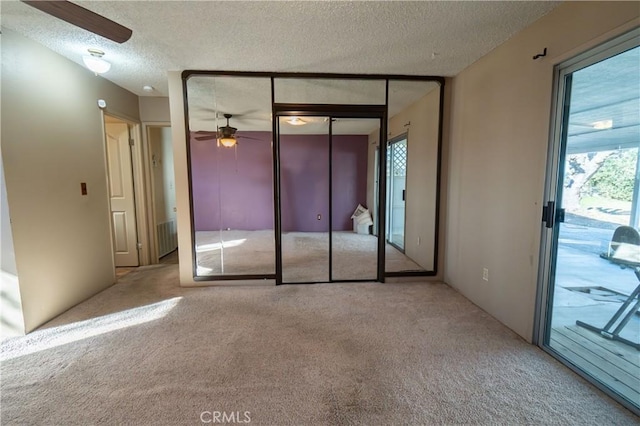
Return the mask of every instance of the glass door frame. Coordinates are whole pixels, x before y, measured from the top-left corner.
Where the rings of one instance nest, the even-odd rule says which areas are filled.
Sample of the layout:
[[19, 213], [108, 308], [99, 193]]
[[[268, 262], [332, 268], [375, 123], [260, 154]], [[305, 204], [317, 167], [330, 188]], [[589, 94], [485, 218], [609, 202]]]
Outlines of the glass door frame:
[[[332, 194], [332, 175], [331, 171], [332, 157], [332, 118], [375, 119], [380, 119], [380, 140], [385, 140], [384, 136], [387, 131], [387, 105], [351, 105], [274, 103], [272, 107], [274, 175], [274, 199], [275, 237], [276, 251], [275, 255], [276, 263], [276, 284], [305, 284], [307, 283], [283, 282], [282, 241], [281, 186], [280, 153], [280, 133], [279, 129], [280, 117], [329, 117], [329, 135], [330, 139], [329, 154], [329, 251], [329, 279], [328, 283], [339, 282], [371, 282], [371, 279], [349, 279], [343, 280], [333, 279], [332, 262]], [[375, 281], [384, 282], [385, 272], [385, 251], [386, 235], [380, 235], [386, 220], [386, 203], [377, 202], [378, 215], [377, 220], [378, 232], [377, 275]], [[386, 144], [382, 143], [378, 147], [380, 162], [380, 166], [377, 171], [379, 184], [377, 189], [378, 193], [378, 200], [386, 200], [386, 184], [383, 174], [386, 169]]]
[[567, 140], [572, 77], [573, 73], [596, 63], [610, 58], [639, 45], [640, 27], [554, 66], [554, 76], [550, 134], [549, 139], [542, 220], [535, 313], [532, 342], [589, 382], [634, 413], [640, 416], [640, 410], [628, 401], [596, 379], [588, 372], [578, 367], [550, 345], [551, 325], [559, 235], [559, 217], [563, 213], [561, 208], [567, 146]]
[[[389, 180], [387, 187], [388, 199], [386, 200], [387, 216], [387, 224], [386, 233], [387, 243], [391, 245], [404, 254], [405, 253], [406, 225], [406, 189], [408, 156], [408, 133], [403, 133], [403, 134], [387, 141], [387, 155], [390, 155], [391, 164], [388, 164]], [[405, 185], [404, 193], [402, 197], [403, 205], [403, 223], [402, 246], [399, 246], [393, 239], [393, 223], [394, 218], [393, 209], [394, 187], [393, 182], [393, 174], [395, 170], [393, 156], [395, 151], [392, 146], [404, 141], [405, 145], [407, 163], [405, 167], [404, 185]]]

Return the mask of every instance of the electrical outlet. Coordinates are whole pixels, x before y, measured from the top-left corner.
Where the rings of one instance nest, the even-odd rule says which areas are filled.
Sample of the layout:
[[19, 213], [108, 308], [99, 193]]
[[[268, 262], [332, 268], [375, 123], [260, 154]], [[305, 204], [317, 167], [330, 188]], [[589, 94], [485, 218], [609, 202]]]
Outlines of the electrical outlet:
[[421, 243], [421, 237], [418, 237], [417, 241], [417, 245], [420, 245]]
[[482, 277], [483, 280], [488, 282], [489, 280], [489, 272], [488, 268], [483, 268], [483, 272]]
[[318, 214], [317, 216], [317, 220], [321, 220], [321, 214]]

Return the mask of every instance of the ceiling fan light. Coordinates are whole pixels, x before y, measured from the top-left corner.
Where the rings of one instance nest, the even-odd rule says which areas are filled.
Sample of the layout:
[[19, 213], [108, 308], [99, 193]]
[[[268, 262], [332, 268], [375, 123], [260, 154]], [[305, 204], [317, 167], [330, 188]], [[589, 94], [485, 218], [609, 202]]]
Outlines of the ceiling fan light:
[[220, 143], [225, 147], [233, 147], [237, 142], [236, 138], [232, 136], [228, 137], [223, 137], [219, 139]]
[[296, 126], [299, 126], [307, 124], [307, 122], [299, 117], [294, 116], [286, 120], [289, 124]]
[[597, 130], [601, 130], [610, 129], [613, 127], [613, 120], [611, 119], [607, 119], [609, 120], [604, 120], [598, 121], [591, 123], [592, 127]]
[[111, 64], [97, 55], [92, 54], [90, 55], [86, 55], [82, 57], [85, 66], [96, 74], [100, 74], [105, 73], [110, 70]]

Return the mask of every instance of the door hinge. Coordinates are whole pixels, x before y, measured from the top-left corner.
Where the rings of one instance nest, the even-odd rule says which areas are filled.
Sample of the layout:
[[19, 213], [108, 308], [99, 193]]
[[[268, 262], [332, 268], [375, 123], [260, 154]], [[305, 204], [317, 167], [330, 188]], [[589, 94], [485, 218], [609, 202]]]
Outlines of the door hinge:
[[134, 145], [134, 139], [130, 138], [132, 139], [129, 139], [129, 145], [133, 147]]

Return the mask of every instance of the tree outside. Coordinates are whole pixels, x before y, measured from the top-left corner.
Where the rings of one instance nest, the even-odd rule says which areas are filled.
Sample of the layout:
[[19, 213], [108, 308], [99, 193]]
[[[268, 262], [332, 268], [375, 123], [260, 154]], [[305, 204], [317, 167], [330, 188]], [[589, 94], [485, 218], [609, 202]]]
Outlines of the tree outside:
[[636, 171], [638, 148], [575, 154], [568, 155], [565, 165], [565, 179], [563, 193], [563, 206], [567, 212], [580, 218], [602, 221], [620, 225], [629, 225]]

